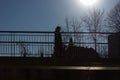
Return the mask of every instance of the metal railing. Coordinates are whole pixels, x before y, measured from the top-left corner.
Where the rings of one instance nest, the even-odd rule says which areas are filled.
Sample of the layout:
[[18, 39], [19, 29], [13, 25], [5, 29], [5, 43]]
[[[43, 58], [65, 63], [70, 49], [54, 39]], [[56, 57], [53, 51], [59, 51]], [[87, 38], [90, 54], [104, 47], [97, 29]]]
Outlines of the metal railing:
[[[29, 31], [0, 31], [0, 56], [4, 56], [19, 57], [24, 57], [22, 56], [29, 57], [52, 57], [52, 56], [54, 52], [54, 32], [45, 32], [37, 31], [39, 32]], [[62, 40], [64, 44], [65, 45], [67, 46], [69, 42], [70, 37], [72, 37], [74, 45], [79, 46], [91, 48], [91, 47], [95, 49], [101, 56], [106, 57], [108, 53], [108, 35], [112, 34], [113, 33], [99, 32], [95, 32], [97, 33], [91, 32], [61, 32], [62, 36]]]

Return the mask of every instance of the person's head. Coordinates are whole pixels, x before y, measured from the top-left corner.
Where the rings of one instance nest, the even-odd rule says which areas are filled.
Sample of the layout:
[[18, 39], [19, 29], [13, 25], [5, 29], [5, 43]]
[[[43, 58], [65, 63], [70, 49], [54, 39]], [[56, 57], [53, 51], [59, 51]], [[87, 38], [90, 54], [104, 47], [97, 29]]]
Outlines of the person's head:
[[60, 26], [57, 26], [55, 31], [58, 32], [60, 32], [61, 28]]

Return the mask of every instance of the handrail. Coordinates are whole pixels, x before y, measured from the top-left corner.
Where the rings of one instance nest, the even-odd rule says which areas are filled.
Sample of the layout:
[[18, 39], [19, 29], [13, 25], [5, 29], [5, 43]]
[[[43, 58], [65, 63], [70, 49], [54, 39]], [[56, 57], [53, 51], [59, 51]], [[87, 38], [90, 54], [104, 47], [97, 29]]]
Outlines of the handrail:
[[[43, 49], [44, 54], [47, 54], [49, 51], [49, 54], [53, 54], [54, 52], [54, 33], [56, 32], [52, 31], [0, 31], [0, 56], [5, 55], [11, 54], [15, 56], [17, 53], [17, 55], [21, 52], [22, 52], [22, 51], [21, 47], [25, 47], [26, 45], [26, 50], [28, 47], [29, 52], [33, 54], [32, 55], [35, 53], [36, 53], [40, 54], [38, 52], [41, 52], [38, 50], [36, 49], [40, 49], [41, 51], [42, 47]], [[65, 44], [69, 44], [69, 36], [72, 36], [73, 38], [73, 42], [74, 44], [78, 44], [78, 46], [81, 46], [86, 47], [88, 45], [90, 47], [94, 45], [95, 43], [94, 41], [90, 41], [89, 41], [87, 37], [89, 37], [90, 38], [91, 34], [96, 34], [97, 37], [99, 34], [104, 35], [106, 36], [101, 36], [106, 38], [106, 39], [104, 42], [103, 39], [97, 42], [96, 43], [101, 49], [102, 50], [106, 50], [108, 53], [108, 35], [115, 34], [111, 32], [61, 32], [62, 36], [63, 37], [65, 37], [63, 38], [68, 40], [65, 41], [63, 40], [64, 45]], [[75, 40], [76, 37], [80, 37], [81, 41], [79, 41]], [[21, 49], [21, 51], [18, 51], [19, 50]], [[100, 52], [99, 52], [99, 53], [103, 54]], [[91, 40], [92, 40], [92, 38], [90, 39]], [[12, 50], [14, 51], [9, 51]], [[100, 38], [99, 36], [98, 38]], [[104, 53], [106, 53], [105, 51]], [[76, 35], [78, 36], [75, 36]]]

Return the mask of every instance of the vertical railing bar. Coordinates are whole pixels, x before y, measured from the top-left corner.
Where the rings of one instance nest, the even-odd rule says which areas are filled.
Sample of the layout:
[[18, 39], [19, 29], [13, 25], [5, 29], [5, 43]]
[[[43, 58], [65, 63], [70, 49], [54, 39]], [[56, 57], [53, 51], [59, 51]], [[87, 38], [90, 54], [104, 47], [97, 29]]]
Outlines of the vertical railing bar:
[[50, 46], [49, 47], [49, 33], [47, 33], [47, 41], [45, 42], [48, 42], [48, 44], [46, 45], [48, 48], [46, 55], [47, 53], [47, 57], [49, 57], [49, 55], [50, 51], [51, 52], [49, 48]]
[[12, 56], [12, 31], [11, 33], [11, 52], [10, 50]]
[[[15, 57], [16, 52], [15, 51], [15, 43], [13, 43], [14, 45], [13, 44], [14, 48], [14, 53], [13, 53]], [[15, 41], [15, 32], [13, 36], [13, 41]]]

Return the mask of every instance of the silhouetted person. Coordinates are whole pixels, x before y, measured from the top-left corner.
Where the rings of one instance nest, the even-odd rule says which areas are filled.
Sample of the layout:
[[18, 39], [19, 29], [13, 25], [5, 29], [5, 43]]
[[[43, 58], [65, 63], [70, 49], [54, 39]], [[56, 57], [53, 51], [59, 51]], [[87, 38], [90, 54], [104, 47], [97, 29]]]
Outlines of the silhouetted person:
[[63, 53], [64, 49], [63, 51], [63, 45], [61, 35], [61, 31], [60, 33], [61, 29], [58, 25], [55, 30], [55, 40], [54, 53], [54, 57], [62, 57], [64, 52]]

